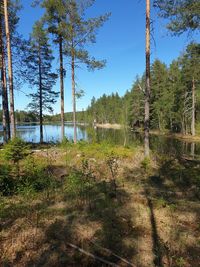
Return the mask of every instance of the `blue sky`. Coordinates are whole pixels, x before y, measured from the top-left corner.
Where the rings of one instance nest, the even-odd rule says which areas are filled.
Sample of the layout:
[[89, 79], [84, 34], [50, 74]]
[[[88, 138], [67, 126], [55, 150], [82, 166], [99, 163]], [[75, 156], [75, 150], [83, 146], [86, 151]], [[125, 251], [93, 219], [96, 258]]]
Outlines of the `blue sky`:
[[[106, 12], [112, 12], [111, 17], [99, 31], [97, 37], [97, 43], [88, 47], [90, 53], [98, 59], [107, 59], [107, 66], [102, 70], [93, 72], [89, 72], [83, 68], [77, 70], [76, 75], [78, 89], [84, 89], [85, 95], [77, 101], [77, 110], [85, 109], [90, 103], [91, 98], [94, 96], [98, 99], [103, 93], [108, 94], [114, 92], [118, 92], [121, 96], [130, 88], [137, 74], [141, 75], [145, 68], [145, 0], [96, 0], [95, 4], [87, 11], [87, 17], [97, 16]], [[172, 37], [165, 27], [166, 21], [158, 17], [155, 10], [152, 11], [154, 41], [152, 40], [151, 51], [152, 49], [151, 61], [158, 58], [168, 64], [180, 54], [191, 40], [185, 34], [179, 37]], [[20, 14], [19, 32], [27, 38], [31, 32], [34, 22], [42, 16], [42, 9], [31, 7], [31, 0], [22, 0], [23, 8]], [[65, 111], [72, 111], [71, 87], [70, 76], [70, 70], [67, 69], [67, 76], [65, 82]], [[20, 92], [15, 92], [15, 105], [16, 109], [25, 109], [30, 99]], [[57, 49], [54, 45], [55, 57], [54, 68], [58, 68]], [[27, 93], [32, 92], [28, 85], [24, 84], [23, 89]], [[59, 101], [54, 107], [54, 113], [59, 113]], [[54, 89], [59, 90], [59, 82]], [[200, 41], [199, 37], [193, 36], [198, 41]]]

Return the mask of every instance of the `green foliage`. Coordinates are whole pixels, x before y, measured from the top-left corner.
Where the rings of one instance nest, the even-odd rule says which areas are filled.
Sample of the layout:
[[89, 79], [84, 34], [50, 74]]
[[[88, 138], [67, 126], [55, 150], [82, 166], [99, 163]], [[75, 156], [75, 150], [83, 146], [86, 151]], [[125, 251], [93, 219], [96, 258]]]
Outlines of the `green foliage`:
[[64, 147], [68, 145], [69, 144], [69, 140], [66, 138], [68, 137], [64, 137], [62, 140], [61, 145], [60, 143], [61, 147]]
[[59, 93], [53, 90], [53, 86], [55, 85], [57, 77], [56, 73], [52, 72], [52, 62], [54, 59], [53, 55], [53, 51], [51, 50], [47, 33], [42, 22], [38, 21], [34, 25], [32, 34], [28, 44], [27, 50], [27, 56], [25, 61], [27, 65], [27, 69], [26, 76], [29, 83], [32, 87], [33, 85], [36, 90], [36, 92], [29, 94], [32, 99], [28, 107], [37, 114], [43, 115], [43, 110], [47, 110], [49, 112], [53, 112], [52, 104], [55, 104]]
[[184, 267], [186, 264], [186, 262], [184, 258], [182, 257], [180, 257], [175, 260], [178, 267]]
[[110, 170], [112, 177], [112, 179], [116, 179], [117, 177], [119, 166], [118, 162], [119, 158], [112, 150], [109, 154], [107, 154], [106, 160], [106, 164], [107, 164]]
[[4, 165], [2, 166], [0, 165], [0, 195], [2, 194], [3, 196], [7, 195], [11, 195], [14, 192], [15, 188], [15, 181], [11, 175], [10, 174], [10, 169], [11, 169], [9, 165]]
[[78, 142], [78, 149], [83, 153], [89, 157], [94, 158], [101, 159], [105, 159], [106, 157], [112, 153], [118, 158], [124, 158], [129, 157], [133, 155], [134, 148], [125, 148], [122, 146], [113, 146], [113, 145], [106, 142], [98, 143], [94, 143], [90, 144], [84, 141], [80, 141], [82, 142]]
[[25, 142], [19, 138], [15, 138], [10, 141], [4, 147], [3, 155], [5, 160], [11, 161], [15, 164], [18, 164], [20, 160], [24, 159], [29, 153], [29, 148]]
[[90, 107], [87, 109], [86, 114], [87, 120], [93, 123], [95, 119], [97, 123], [121, 123], [122, 121], [122, 109], [123, 101], [118, 94], [119, 93], [113, 94], [109, 96], [104, 95], [97, 100], [94, 98], [92, 99]]
[[110, 14], [101, 15], [101, 16], [93, 18], [86, 19], [85, 12], [88, 8], [94, 4], [94, 1], [79, 1], [73, 0], [68, 2], [67, 8], [65, 9], [67, 13], [69, 20], [65, 23], [66, 27], [65, 38], [64, 37], [65, 45], [65, 54], [69, 56], [72, 62], [74, 60], [76, 66], [80, 66], [80, 64], [84, 64], [89, 70], [100, 69], [105, 66], [105, 60], [100, 61], [91, 56], [87, 50], [87, 45], [96, 43], [96, 38], [97, 30], [102, 27], [105, 22], [109, 18]]
[[169, 30], [176, 34], [180, 34], [186, 31], [192, 31], [192, 32], [200, 29], [200, 2], [195, 0], [181, 0], [177, 1], [165, 0], [154, 0], [154, 5], [159, 8], [161, 17], [163, 17], [169, 20], [169, 22], [167, 26]]
[[145, 171], [149, 170], [150, 166], [151, 166], [151, 162], [149, 157], [145, 157], [142, 161], [141, 164], [141, 166]]
[[[192, 42], [187, 47], [185, 51], [177, 60], [173, 60], [171, 64], [168, 66], [159, 60], [155, 60], [151, 67], [151, 87], [150, 110], [150, 125], [151, 129], [158, 129], [163, 132], [168, 131], [178, 133], [190, 134], [191, 130], [192, 106], [192, 86], [193, 80], [195, 85], [195, 94], [196, 100], [195, 104], [196, 112], [196, 121], [198, 124], [200, 111], [200, 68], [199, 64], [200, 60], [200, 51], [199, 44]], [[145, 83], [144, 74], [140, 77], [136, 77], [136, 79], [132, 86], [131, 90], [126, 92], [124, 96], [120, 97], [117, 93], [109, 95], [104, 94], [98, 99], [92, 98], [90, 106], [85, 111], [77, 113], [77, 120], [81, 122], [97, 123], [104, 124], [108, 123], [115, 124], [115, 123], [123, 125], [126, 132], [126, 126], [128, 125], [135, 129], [143, 127], [144, 113], [144, 93]], [[88, 134], [90, 140], [98, 141], [98, 131], [89, 131]], [[66, 119], [72, 120], [72, 113], [66, 114]], [[57, 115], [51, 119], [59, 119]]]
[[83, 201], [87, 201], [89, 204], [90, 202], [92, 194], [93, 196], [93, 191], [95, 183], [95, 180], [92, 178], [88, 176], [88, 174], [82, 172], [74, 171], [76, 172], [71, 172], [69, 176], [67, 176], [65, 181], [64, 188], [65, 191], [67, 195], [67, 197], [71, 198], [78, 202]]
[[24, 171], [23, 177], [21, 177], [19, 187], [18, 186], [19, 191], [23, 189], [23, 188], [27, 188], [34, 191], [39, 192], [37, 191], [42, 191], [49, 188], [54, 186], [55, 184], [55, 180], [53, 176], [48, 171], [48, 167], [46, 162], [42, 162], [38, 159], [33, 158], [35, 157], [29, 156], [24, 162], [23, 167]]

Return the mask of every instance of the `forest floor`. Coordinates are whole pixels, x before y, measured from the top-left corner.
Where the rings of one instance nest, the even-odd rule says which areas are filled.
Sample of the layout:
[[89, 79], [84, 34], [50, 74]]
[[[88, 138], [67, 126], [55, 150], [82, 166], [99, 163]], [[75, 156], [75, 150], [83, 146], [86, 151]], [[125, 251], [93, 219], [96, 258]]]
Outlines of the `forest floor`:
[[[43, 181], [49, 176], [57, 182], [47, 189], [36, 192], [28, 187], [13, 195], [0, 197], [0, 266], [14, 266], [18, 267], [33, 266], [47, 266], [52, 267], [69, 266], [118, 266], [123, 267], [127, 266], [148, 267], [158, 266], [177, 267], [200, 267], [200, 166], [180, 159], [168, 158], [152, 155], [151, 161], [143, 160], [143, 153], [140, 147], [134, 148], [112, 147], [105, 145], [81, 143], [77, 145], [70, 144], [60, 147], [56, 146], [48, 148], [35, 149], [29, 157], [28, 162], [22, 161], [20, 165], [20, 176], [25, 175], [24, 165], [31, 170], [40, 165], [44, 166]], [[0, 165], [0, 171], [5, 163], [1, 158]]]

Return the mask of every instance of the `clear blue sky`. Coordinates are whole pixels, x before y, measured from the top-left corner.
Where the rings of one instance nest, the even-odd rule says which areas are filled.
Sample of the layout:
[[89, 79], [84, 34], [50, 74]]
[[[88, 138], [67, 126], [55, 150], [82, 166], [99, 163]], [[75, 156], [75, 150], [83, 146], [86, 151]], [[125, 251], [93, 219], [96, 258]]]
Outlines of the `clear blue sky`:
[[[87, 11], [87, 16], [97, 16], [106, 12], [112, 12], [111, 17], [99, 31], [97, 38], [97, 43], [88, 48], [91, 54], [98, 59], [107, 59], [107, 65], [105, 69], [93, 72], [88, 72], [85, 68], [77, 70], [77, 77], [78, 88], [84, 90], [85, 94], [77, 103], [77, 109], [81, 110], [89, 105], [91, 99], [94, 95], [97, 99], [104, 93], [109, 94], [113, 92], [118, 92], [121, 96], [130, 88], [137, 74], [141, 75], [145, 68], [145, 0], [96, 0], [96, 4]], [[153, 9], [152, 16], [154, 31], [154, 42], [152, 39], [152, 55], [151, 60], [158, 58], [168, 64], [180, 54], [191, 40], [186, 34], [179, 37], [173, 37], [166, 31], [165, 26], [166, 21], [159, 18]], [[33, 23], [42, 16], [42, 11], [38, 8], [31, 8], [31, 0], [22, 0], [23, 8], [20, 14], [19, 32], [27, 38], [32, 30]], [[70, 72], [67, 68], [67, 75], [65, 83], [65, 111], [72, 111]], [[16, 109], [25, 109], [29, 100], [23, 93], [15, 92], [15, 103]], [[32, 90], [25, 84], [22, 90], [28, 93]], [[59, 100], [54, 109], [54, 113], [59, 113]], [[54, 68], [58, 68], [58, 60], [57, 57], [54, 63]], [[59, 84], [58, 82], [55, 89], [59, 91]], [[196, 40], [200, 41], [199, 37], [195, 36]], [[54, 47], [55, 53], [56, 56], [56, 47]]]

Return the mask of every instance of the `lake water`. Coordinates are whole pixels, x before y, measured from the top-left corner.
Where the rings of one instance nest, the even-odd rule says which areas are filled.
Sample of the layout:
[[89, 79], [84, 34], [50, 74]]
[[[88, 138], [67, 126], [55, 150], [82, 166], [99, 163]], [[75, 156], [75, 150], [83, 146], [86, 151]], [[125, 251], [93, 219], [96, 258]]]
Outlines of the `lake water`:
[[[141, 134], [130, 132], [126, 133], [122, 130], [114, 129], [102, 129], [100, 128], [96, 129], [92, 129], [88, 127], [78, 126], [77, 131], [78, 140], [89, 140], [87, 141], [95, 140], [98, 142], [105, 141], [110, 143], [124, 145], [124, 144], [129, 145], [136, 143], [142, 144], [143, 140], [143, 136]], [[150, 145], [151, 149], [158, 152], [162, 154], [183, 155], [183, 154], [187, 155], [200, 156], [200, 143], [191, 143], [161, 136], [152, 135], [150, 138]], [[24, 140], [28, 142], [38, 143], [40, 139], [40, 134], [39, 125], [35, 124], [26, 124], [22, 125], [17, 125], [17, 135]], [[61, 125], [44, 125], [44, 142], [59, 142], [61, 139]], [[68, 140], [73, 140], [73, 124], [65, 124], [65, 134]], [[3, 142], [3, 136], [2, 127], [0, 124], [0, 142]]]
[[[24, 124], [22, 125], [18, 125], [17, 128], [17, 136], [28, 142], [39, 143], [40, 139], [40, 126], [37, 124]], [[61, 129], [60, 125], [43, 125], [44, 142], [59, 142], [61, 139]], [[73, 138], [73, 126], [72, 124], [69, 124], [65, 125], [65, 132], [67, 139], [72, 140]], [[84, 127], [77, 127], [77, 133], [79, 141], [80, 139], [87, 140], [87, 138], [86, 131]], [[2, 126], [0, 126], [0, 141], [2, 144], [3, 140]]]

